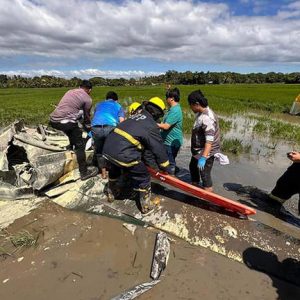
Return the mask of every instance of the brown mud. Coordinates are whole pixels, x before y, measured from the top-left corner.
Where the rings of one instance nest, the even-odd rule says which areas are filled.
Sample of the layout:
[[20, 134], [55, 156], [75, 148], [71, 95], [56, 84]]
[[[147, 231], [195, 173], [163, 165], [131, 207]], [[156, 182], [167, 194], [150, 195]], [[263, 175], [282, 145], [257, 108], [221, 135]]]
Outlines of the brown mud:
[[[121, 221], [101, 216], [66, 210], [50, 202], [45, 202], [30, 214], [17, 220], [6, 229], [7, 234], [12, 234], [25, 229], [34, 235], [39, 234], [37, 246], [20, 250], [11, 256], [1, 255], [0, 284], [0, 299], [15, 299], [109, 299], [138, 284], [150, 281], [149, 277], [155, 238], [156, 229], [138, 227], [134, 235], [123, 226]], [[300, 299], [300, 287], [271, 275], [251, 270], [246, 265], [231, 261], [222, 256], [200, 247], [192, 246], [182, 240], [176, 238], [171, 241], [171, 253], [167, 267], [160, 278], [161, 282], [138, 299], [278, 299]], [[274, 263], [274, 258], [267, 253], [261, 252], [265, 264]], [[255, 262], [251, 261], [253, 249], [248, 249], [249, 257], [245, 256], [246, 264], [254, 266]], [[15, 249], [2, 237], [0, 241], [5, 244], [7, 252], [11, 252]]]

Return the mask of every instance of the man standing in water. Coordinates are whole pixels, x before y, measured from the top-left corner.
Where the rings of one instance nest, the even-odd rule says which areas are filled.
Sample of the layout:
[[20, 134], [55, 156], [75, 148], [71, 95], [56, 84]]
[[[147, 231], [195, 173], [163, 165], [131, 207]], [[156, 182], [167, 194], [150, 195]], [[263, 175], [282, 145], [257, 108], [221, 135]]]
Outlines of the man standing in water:
[[188, 96], [188, 101], [191, 109], [196, 115], [196, 117], [192, 131], [191, 144], [191, 148], [192, 156], [189, 167], [191, 176], [192, 184], [198, 185], [201, 177], [203, 188], [208, 191], [212, 191], [212, 185], [211, 172], [214, 161], [214, 154], [220, 152], [220, 133], [218, 120], [215, 114], [208, 106], [208, 101], [204, 96], [200, 90], [196, 90]]
[[78, 125], [78, 120], [83, 117], [85, 126], [88, 131], [90, 128], [90, 112], [92, 105], [92, 100], [90, 96], [92, 85], [89, 80], [83, 80], [79, 88], [70, 90], [64, 95], [55, 109], [50, 116], [50, 125], [54, 128], [62, 131], [68, 136], [71, 148], [72, 149], [74, 148], [76, 154], [81, 180], [85, 180], [98, 174], [98, 170], [95, 168], [87, 168], [85, 149], [85, 141], [82, 136], [82, 129]]
[[[288, 159], [290, 159], [293, 163], [286, 171], [277, 181], [275, 187], [272, 191], [269, 197], [281, 205], [295, 194], [299, 194], [299, 198], [300, 196], [300, 152], [292, 151], [287, 154]], [[298, 209], [300, 214], [300, 198], [299, 200]]]

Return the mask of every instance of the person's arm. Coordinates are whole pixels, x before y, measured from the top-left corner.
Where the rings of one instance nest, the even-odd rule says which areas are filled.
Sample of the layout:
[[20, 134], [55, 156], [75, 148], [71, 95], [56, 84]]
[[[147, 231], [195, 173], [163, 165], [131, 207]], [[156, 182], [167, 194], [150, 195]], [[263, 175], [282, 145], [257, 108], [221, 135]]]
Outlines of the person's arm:
[[212, 119], [205, 117], [204, 119], [203, 117], [203, 122], [202, 127], [204, 128], [205, 136], [205, 140], [206, 140], [205, 144], [204, 149], [201, 156], [198, 161], [198, 167], [201, 169], [199, 170], [203, 170], [205, 166], [207, 158], [208, 158], [212, 147], [212, 143], [214, 140], [215, 131], [216, 131], [215, 125]]
[[125, 113], [122, 107], [120, 107], [120, 109], [118, 113], [118, 118], [120, 123], [124, 121], [125, 119]]
[[157, 124], [160, 129], [168, 131], [166, 130], [168, 130], [178, 122], [179, 122], [178, 116], [174, 111], [170, 110], [167, 114], [165, 118], [164, 117], [164, 122], [160, 123]]
[[90, 126], [91, 122], [91, 113], [92, 103], [92, 99], [87, 95], [89, 97], [84, 100], [83, 110], [84, 118], [84, 124], [88, 126]]
[[169, 130], [172, 125], [171, 125], [167, 123], [159, 123], [157, 124], [159, 128], [165, 130]]
[[203, 157], [208, 158], [210, 152], [212, 147], [212, 143], [210, 142], [206, 142], [205, 145], [202, 155]]

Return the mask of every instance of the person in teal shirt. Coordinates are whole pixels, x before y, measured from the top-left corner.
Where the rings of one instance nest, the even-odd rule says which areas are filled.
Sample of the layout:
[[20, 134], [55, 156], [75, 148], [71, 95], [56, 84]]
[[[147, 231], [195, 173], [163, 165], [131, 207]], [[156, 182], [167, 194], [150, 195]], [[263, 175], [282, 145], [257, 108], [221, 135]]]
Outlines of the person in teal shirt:
[[164, 141], [165, 146], [168, 154], [170, 164], [171, 174], [174, 175], [176, 170], [176, 162], [175, 160], [182, 144], [183, 144], [182, 122], [183, 120], [182, 111], [179, 103], [180, 99], [180, 92], [178, 88], [167, 90], [166, 95], [166, 101], [170, 108], [164, 117], [161, 124], [157, 124], [161, 130], [161, 135]]

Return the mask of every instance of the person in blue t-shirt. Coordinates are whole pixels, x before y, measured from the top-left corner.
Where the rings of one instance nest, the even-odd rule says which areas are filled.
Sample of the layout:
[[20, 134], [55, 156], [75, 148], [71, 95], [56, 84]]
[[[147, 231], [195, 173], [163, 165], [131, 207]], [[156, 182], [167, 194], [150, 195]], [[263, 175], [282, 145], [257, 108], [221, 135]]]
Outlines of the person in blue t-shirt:
[[125, 120], [125, 113], [122, 107], [118, 102], [118, 96], [114, 91], [109, 91], [106, 96], [106, 101], [98, 102], [96, 105], [93, 118], [91, 123], [92, 129], [92, 134], [94, 142], [95, 150], [95, 154], [97, 161], [98, 166], [102, 171], [102, 179], [107, 177], [105, 164], [105, 160], [102, 156], [102, 152], [104, 143], [106, 138], [111, 131], [121, 122]]
[[182, 112], [181, 108], [179, 104], [180, 98], [180, 93], [178, 88], [169, 89], [166, 93], [166, 101], [170, 108], [163, 118], [162, 123], [158, 124], [158, 125], [161, 130], [161, 135], [163, 139], [165, 147], [167, 151], [170, 164], [171, 174], [175, 175], [176, 168], [176, 164], [175, 160], [180, 148], [183, 143], [182, 123], [183, 119]]

